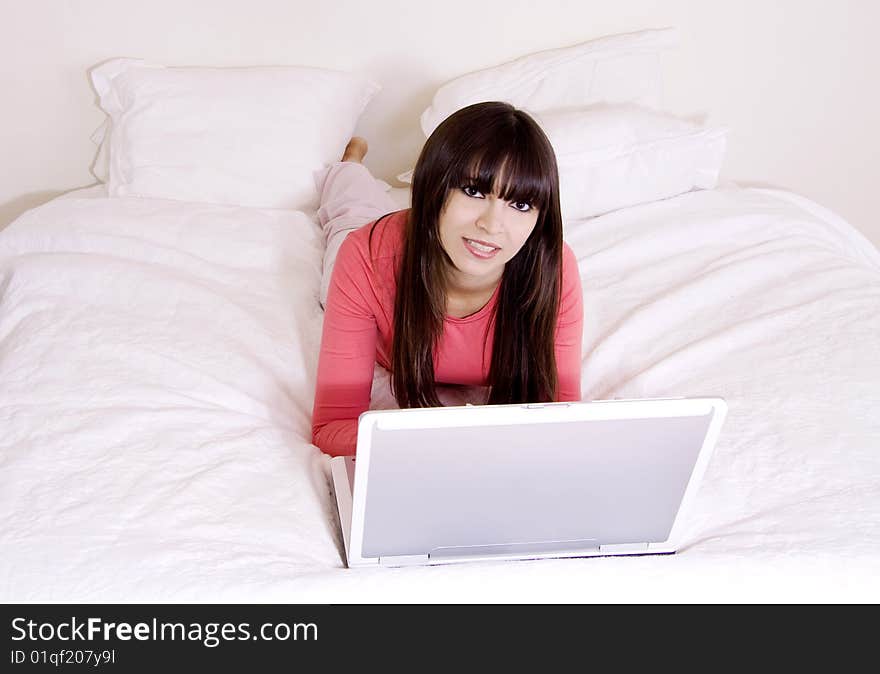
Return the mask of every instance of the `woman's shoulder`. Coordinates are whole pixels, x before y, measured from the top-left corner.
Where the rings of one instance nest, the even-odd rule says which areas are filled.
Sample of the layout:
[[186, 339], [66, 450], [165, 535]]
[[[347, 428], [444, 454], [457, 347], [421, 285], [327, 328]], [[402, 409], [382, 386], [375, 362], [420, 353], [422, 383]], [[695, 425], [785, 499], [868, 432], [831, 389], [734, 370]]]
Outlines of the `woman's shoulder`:
[[559, 310], [561, 315], [572, 316], [574, 320], [582, 320], [583, 308], [583, 291], [578, 260], [574, 252], [568, 244], [563, 241], [563, 253], [561, 299]]
[[354, 230], [348, 234], [339, 249], [334, 264], [342, 269], [341, 273], [351, 279], [354, 284], [365, 288], [370, 287], [380, 303], [387, 302], [394, 296], [396, 284], [396, 272], [403, 241], [404, 229], [409, 209], [405, 209], [387, 214]]
[[[348, 247], [348, 253], [357, 255], [366, 261], [374, 262], [395, 257], [402, 248], [403, 237], [405, 224], [409, 213], [409, 209], [404, 209], [386, 214], [379, 218], [358, 228], [348, 235], [343, 245]], [[340, 254], [343, 252], [341, 247]]]
[[563, 240], [562, 263], [563, 277], [564, 281], [569, 280], [576, 279], [580, 280], [580, 277], [577, 258], [574, 252], [568, 244]]

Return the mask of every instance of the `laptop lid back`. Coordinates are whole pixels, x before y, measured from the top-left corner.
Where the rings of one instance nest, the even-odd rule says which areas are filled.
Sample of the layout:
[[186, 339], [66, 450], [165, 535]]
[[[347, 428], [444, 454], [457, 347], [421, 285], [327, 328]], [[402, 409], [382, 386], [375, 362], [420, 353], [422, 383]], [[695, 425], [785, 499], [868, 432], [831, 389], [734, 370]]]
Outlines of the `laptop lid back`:
[[434, 559], [446, 556], [540, 556], [541, 552], [575, 553], [604, 546], [667, 544], [690, 486], [694, 492], [726, 409], [720, 399], [613, 401], [372, 411], [361, 414], [355, 472], [350, 563], [374, 563], [392, 558]]

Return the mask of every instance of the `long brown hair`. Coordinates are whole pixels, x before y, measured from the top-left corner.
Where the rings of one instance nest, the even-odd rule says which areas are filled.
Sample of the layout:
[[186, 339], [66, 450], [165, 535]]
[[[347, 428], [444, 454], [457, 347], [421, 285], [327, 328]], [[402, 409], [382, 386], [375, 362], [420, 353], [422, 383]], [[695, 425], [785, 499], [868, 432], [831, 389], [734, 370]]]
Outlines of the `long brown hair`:
[[[449, 193], [469, 183], [485, 194], [496, 193], [505, 201], [524, 201], [539, 209], [537, 224], [521, 249], [505, 264], [497, 302], [488, 325], [495, 328], [489, 379], [489, 404], [553, 401], [557, 394], [555, 335], [560, 293], [563, 243], [556, 159], [550, 142], [532, 117], [504, 102], [488, 102], [471, 105], [454, 113], [436, 128], [422, 149], [413, 173], [411, 210], [405, 227], [403, 254], [398, 267], [392, 351], [392, 391], [401, 408], [442, 406], [435, 389], [433, 357], [443, 332], [447, 304], [446, 271], [452, 263], [441, 243], [439, 219]], [[495, 185], [503, 170], [504, 185]]]

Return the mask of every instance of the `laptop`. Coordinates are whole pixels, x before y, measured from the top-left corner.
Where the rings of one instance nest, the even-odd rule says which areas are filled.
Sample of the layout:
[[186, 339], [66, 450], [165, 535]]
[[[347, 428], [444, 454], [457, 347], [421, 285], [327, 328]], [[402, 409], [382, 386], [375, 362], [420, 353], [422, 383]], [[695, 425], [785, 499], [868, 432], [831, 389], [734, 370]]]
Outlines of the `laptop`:
[[348, 567], [430, 565], [477, 561], [674, 553], [727, 412], [724, 400], [710, 397], [440, 407], [367, 411], [359, 416], [356, 457], [336, 457], [329, 461]]

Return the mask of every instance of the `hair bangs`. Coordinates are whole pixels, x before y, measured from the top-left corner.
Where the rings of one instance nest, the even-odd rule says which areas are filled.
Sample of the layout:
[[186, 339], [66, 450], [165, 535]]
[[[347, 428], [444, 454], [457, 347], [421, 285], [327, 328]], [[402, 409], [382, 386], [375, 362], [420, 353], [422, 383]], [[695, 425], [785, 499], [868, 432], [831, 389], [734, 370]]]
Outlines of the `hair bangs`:
[[505, 154], [488, 152], [474, 160], [459, 181], [462, 185], [471, 184], [483, 194], [494, 194], [504, 201], [527, 203], [539, 210], [545, 209], [550, 201], [553, 183], [551, 178], [536, 153], [532, 154], [520, 151]]

